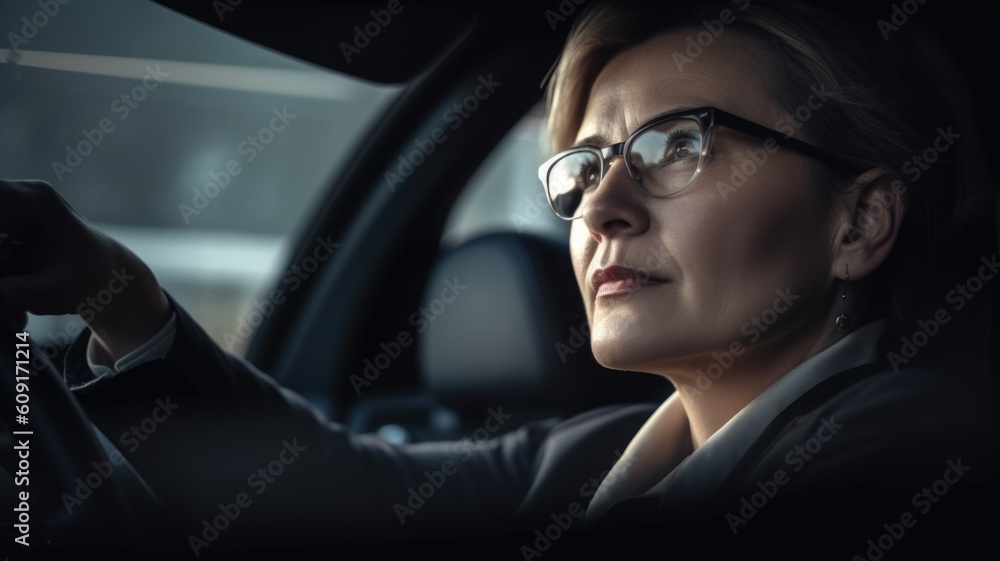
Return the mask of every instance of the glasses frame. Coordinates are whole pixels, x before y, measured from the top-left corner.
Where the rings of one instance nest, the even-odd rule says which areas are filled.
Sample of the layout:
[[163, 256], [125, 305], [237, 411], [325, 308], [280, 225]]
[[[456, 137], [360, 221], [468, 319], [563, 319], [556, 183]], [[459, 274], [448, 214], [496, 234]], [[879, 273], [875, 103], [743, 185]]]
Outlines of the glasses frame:
[[[603, 148], [589, 145], [573, 147], [555, 155], [540, 166], [538, 172], [549, 206], [557, 216], [565, 220], [574, 220], [583, 215], [576, 213], [571, 217], [565, 217], [556, 211], [549, 190], [548, 177], [556, 163], [564, 158], [577, 153], [593, 153], [602, 164], [598, 187], [603, 180], [609, 167], [609, 160], [615, 156], [622, 156], [629, 174], [637, 188], [644, 193], [659, 198], [670, 197], [683, 192], [693, 184], [708, 163], [715, 129], [719, 125], [766, 140], [772, 139], [779, 145], [837, 168], [850, 170], [855, 166], [846, 160], [832, 155], [810, 144], [714, 107], [702, 107], [662, 115], [640, 126], [623, 141]], [[643, 188], [639, 172], [626, 156], [639, 136], [648, 130], [665, 122], [679, 119], [691, 119], [698, 122], [703, 140], [697, 168], [688, 183], [679, 190], [666, 194], [652, 193]]]

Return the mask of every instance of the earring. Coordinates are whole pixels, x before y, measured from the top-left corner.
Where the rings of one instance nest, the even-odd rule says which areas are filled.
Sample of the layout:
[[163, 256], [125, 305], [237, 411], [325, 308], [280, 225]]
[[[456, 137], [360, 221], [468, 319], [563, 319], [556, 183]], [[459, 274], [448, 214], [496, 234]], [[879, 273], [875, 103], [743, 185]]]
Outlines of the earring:
[[845, 330], [849, 328], [850, 322], [849, 316], [845, 313], [846, 303], [846, 283], [849, 282], [849, 267], [845, 264], [845, 285], [841, 296], [842, 302], [842, 308], [841, 313], [835, 320], [835, 325], [838, 330]]

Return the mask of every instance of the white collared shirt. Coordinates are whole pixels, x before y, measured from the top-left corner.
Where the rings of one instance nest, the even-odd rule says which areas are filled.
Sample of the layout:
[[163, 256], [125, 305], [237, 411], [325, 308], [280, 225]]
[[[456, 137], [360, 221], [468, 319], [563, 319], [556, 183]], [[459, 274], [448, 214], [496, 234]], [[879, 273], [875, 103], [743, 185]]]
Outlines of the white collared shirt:
[[[708, 495], [723, 483], [737, 463], [773, 420], [786, 408], [812, 388], [837, 373], [877, 361], [878, 343], [888, 323], [881, 319], [860, 327], [839, 341], [798, 365], [776, 381], [748, 404], [688, 456], [679, 458], [690, 446], [689, 433], [661, 427], [655, 425], [665, 420], [659, 413], [666, 411], [671, 401], [679, 399], [678, 392], [673, 393], [640, 430], [616, 464], [623, 464], [627, 468], [618, 473], [613, 469], [602, 483], [590, 504], [586, 516], [588, 524], [595, 523], [617, 502], [638, 495], [660, 496], [664, 501], [684, 503]], [[655, 482], [650, 488], [642, 482], [650, 480], [651, 473]], [[663, 439], [662, 434], [674, 435]], [[645, 434], [653, 437], [641, 439]]]

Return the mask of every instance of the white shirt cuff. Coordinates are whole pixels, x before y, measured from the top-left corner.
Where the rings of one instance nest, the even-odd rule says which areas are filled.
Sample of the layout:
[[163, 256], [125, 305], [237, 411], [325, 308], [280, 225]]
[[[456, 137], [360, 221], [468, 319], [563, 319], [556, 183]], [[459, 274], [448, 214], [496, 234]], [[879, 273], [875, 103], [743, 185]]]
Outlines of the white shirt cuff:
[[142, 345], [122, 357], [112, 365], [101, 364], [95, 356], [96, 347], [92, 336], [88, 343], [87, 356], [87, 363], [94, 376], [92, 383], [105, 378], [109, 378], [150, 361], [165, 358], [172, 346], [176, 335], [177, 314], [173, 312], [170, 319], [162, 329]]

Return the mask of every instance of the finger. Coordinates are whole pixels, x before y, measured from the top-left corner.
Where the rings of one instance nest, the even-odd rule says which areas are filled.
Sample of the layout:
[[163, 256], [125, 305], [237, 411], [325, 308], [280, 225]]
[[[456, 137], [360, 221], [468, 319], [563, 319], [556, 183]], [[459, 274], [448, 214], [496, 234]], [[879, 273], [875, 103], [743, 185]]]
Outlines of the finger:
[[4, 277], [26, 272], [29, 258], [27, 245], [24, 241], [18, 234], [0, 231], [0, 277]]
[[53, 203], [58, 203], [62, 199], [49, 184], [40, 180], [0, 180], [0, 231], [27, 243], [46, 229], [52, 217], [54, 208]]
[[19, 332], [24, 330], [27, 324], [27, 314], [23, 312], [7, 312], [6, 310], [0, 309], [0, 315], [6, 318], [10, 326], [14, 328], [15, 332]]
[[20, 331], [23, 330], [27, 323], [27, 314], [24, 310], [16, 309], [9, 309], [5, 308], [2, 294], [0, 294], [0, 317], [5, 318], [16, 331]]
[[6, 313], [18, 313], [29, 312], [41, 315], [59, 315], [71, 312], [61, 310], [57, 302], [53, 301], [52, 295], [56, 293], [55, 283], [44, 276], [34, 275], [16, 275], [0, 278], [0, 306]]

